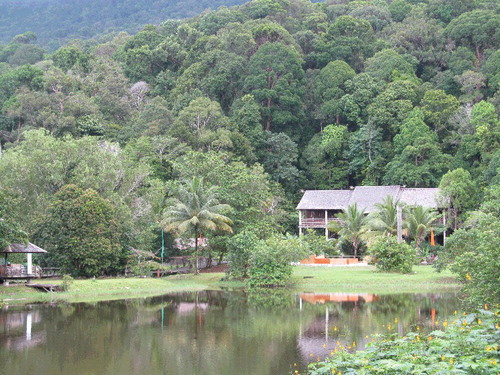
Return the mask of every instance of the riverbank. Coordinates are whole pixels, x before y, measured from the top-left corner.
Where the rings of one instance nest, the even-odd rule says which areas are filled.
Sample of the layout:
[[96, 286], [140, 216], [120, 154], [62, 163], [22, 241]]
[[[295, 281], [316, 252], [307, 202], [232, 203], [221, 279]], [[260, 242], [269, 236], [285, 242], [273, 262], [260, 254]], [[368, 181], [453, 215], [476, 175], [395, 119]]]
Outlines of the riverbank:
[[[97, 302], [97, 301], [147, 297], [181, 291], [216, 290], [223, 288], [243, 288], [245, 283], [237, 281], [222, 281], [224, 273], [203, 273], [199, 275], [181, 275], [162, 278], [121, 278], [78, 280], [74, 280], [68, 292], [45, 293], [37, 291], [22, 284], [6, 286], [0, 286], [0, 305], [5, 304], [11, 305], [33, 303], [54, 303]], [[399, 293], [451, 292], [459, 290], [460, 285], [448, 271], [437, 274], [431, 266], [416, 266], [414, 274], [406, 275], [374, 272], [374, 267], [369, 266], [361, 267], [312, 267], [296, 266], [292, 281], [292, 288], [297, 291], [317, 292], [370, 293], [386, 294]], [[44, 283], [61, 284], [63, 280], [45, 280]]]

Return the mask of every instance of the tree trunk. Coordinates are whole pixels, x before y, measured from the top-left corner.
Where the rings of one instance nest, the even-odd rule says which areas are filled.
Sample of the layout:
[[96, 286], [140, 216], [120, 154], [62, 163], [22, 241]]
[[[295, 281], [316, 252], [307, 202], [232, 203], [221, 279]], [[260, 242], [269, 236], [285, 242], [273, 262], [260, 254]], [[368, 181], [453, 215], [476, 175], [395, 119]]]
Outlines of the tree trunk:
[[196, 225], [195, 227], [195, 274], [196, 276], [199, 272], [199, 264], [198, 247], [198, 231]]
[[270, 131], [271, 121], [271, 116], [270, 112], [271, 106], [271, 98], [268, 98], [267, 100], [267, 104], [268, 112], [266, 124], [266, 131]]

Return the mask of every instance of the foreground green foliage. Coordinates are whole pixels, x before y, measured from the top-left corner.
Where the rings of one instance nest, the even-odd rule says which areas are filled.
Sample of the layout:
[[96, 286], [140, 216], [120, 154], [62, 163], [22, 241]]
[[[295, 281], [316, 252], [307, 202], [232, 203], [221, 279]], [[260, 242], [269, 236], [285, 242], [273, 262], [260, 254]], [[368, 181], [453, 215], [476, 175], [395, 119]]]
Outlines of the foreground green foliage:
[[400, 337], [396, 334], [379, 337], [366, 350], [353, 353], [348, 352], [345, 347], [338, 347], [332, 350], [332, 356], [323, 361], [311, 364], [307, 373], [311, 375], [330, 374], [395, 374], [497, 374], [500, 370], [499, 352], [500, 320], [498, 313], [486, 310], [481, 310], [476, 313], [452, 316], [441, 322], [435, 323], [443, 330], [436, 330], [427, 334], [417, 331]]
[[496, 184], [491, 188], [480, 210], [472, 214], [466, 223], [466, 227], [455, 232], [449, 242], [440, 264], [445, 266], [449, 266], [450, 270], [456, 274], [458, 279], [464, 283], [464, 290], [469, 297], [469, 301], [473, 304], [489, 303], [497, 305], [500, 301], [500, 224], [498, 218], [500, 214], [500, 185]]

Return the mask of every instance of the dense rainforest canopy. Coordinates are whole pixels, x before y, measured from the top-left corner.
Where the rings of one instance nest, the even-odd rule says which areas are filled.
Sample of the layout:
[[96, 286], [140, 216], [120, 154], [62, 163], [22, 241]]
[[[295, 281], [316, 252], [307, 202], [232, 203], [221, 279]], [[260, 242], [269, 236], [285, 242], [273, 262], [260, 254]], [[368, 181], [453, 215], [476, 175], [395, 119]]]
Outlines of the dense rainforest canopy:
[[[442, 182], [463, 213], [479, 208], [484, 195], [499, 187], [498, 170], [500, 163], [500, 6], [496, 0], [381, 0], [363, 1], [331, 0], [319, 3], [302, 0], [257, 0], [231, 8], [222, 7], [182, 21], [168, 20], [145, 26], [133, 36], [123, 32], [96, 39], [73, 40], [51, 54], [34, 43], [37, 35], [25, 30], [0, 48], [0, 140], [3, 152], [0, 162], [0, 189], [10, 197], [8, 211], [39, 244], [57, 237], [46, 222], [61, 207], [61, 189], [70, 183], [81, 189], [70, 204], [84, 205], [86, 198], [107, 209], [104, 222], [112, 223], [114, 245], [158, 251], [161, 215], [165, 200], [172, 196], [180, 182], [199, 175], [208, 184], [218, 186], [218, 199], [232, 207], [233, 232], [240, 233], [250, 227], [259, 229], [260, 234], [275, 230], [294, 232], [296, 224], [294, 207], [302, 189], [340, 189], [355, 185], [399, 184], [411, 187], [438, 187]], [[222, 235], [212, 241], [213, 247], [226, 248]], [[125, 263], [126, 250], [116, 255]]]

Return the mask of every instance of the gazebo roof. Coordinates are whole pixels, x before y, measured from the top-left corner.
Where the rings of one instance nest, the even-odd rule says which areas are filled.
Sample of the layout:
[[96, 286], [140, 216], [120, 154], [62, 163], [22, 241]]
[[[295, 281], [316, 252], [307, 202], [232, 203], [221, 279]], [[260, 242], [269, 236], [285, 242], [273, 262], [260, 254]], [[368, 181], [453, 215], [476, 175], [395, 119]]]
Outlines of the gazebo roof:
[[6, 253], [10, 254], [19, 253], [46, 253], [48, 252], [39, 247], [29, 242], [27, 245], [23, 244], [12, 244], [5, 249], [1, 250], [0, 249], [0, 253]]

